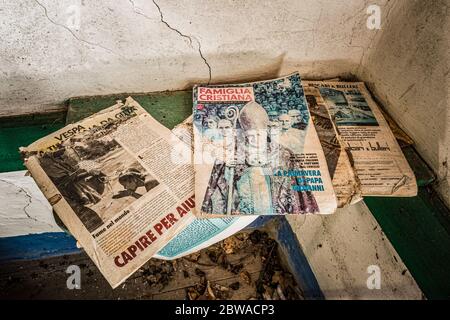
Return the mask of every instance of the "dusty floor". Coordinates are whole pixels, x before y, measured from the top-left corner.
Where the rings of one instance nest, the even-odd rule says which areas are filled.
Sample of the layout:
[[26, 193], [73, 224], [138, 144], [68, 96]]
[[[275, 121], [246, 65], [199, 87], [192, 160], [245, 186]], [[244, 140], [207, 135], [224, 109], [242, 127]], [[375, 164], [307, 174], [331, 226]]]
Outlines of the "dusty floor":
[[[277, 243], [264, 232], [256, 230], [250, 233], [240, 233], [190, 256], [171, 261], [152, 259], [114, 291], [85, 253], [33, 261], [18, 261], [0, 265], [0, 299], [302, 299], [302, 293], [292, 276], [281, 263]], [[69, 265], [78, 265], [81, 270], [81, 289], [68, 290], [66, 283], [69, 275], [66, 271]]]

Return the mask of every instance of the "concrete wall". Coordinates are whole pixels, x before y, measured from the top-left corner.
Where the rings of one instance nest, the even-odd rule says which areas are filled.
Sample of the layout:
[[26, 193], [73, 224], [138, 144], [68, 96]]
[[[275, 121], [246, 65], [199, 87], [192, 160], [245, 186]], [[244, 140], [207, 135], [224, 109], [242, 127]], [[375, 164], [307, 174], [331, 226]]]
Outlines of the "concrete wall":
[[450, 171], [448, 162], [450, 154], [450, 114], [449, 110], [450, 100], [449, 94], [450, 88], [449, 66], [450, 50], [450, 9], [450, 1], [446, 0], [417, 1], [409, 0], [395, 1], [388, 18], [383, 24], [380, 31], [369, 48], [358, 73], [361, 78], [367, 82], [372, 91], [381, 101], [388, 111], [398, 123], [414, 140], [419, 152], [438, 175], [437, 187], [445, 201], [450, 205]]
[[[138, 92], [182, 89], [198, 82], [216, 82], [274, 77], [279, 74], [300, 70], [304, 76], [310, 78], [329, 77], [356, 72], [364, 55], [377, 32], [366, 28], [368, 2], [360, 0], [339, 1], [293, 0], [264, 2], [258, 0], [236, 1], [215, 0], [211, 1], [147, 0], [110, 0], [106, 1], [70, 0], [53, 1], [45, 0], [2, 1], [0, 28], [0, 115], [49, 110], [69, 97], [85, 95], [97, 95], [124, 92]], [[387, 14], [391, 5], [387, 0], [375, 0], [369, 2], [381, 5], [383, 15]]]

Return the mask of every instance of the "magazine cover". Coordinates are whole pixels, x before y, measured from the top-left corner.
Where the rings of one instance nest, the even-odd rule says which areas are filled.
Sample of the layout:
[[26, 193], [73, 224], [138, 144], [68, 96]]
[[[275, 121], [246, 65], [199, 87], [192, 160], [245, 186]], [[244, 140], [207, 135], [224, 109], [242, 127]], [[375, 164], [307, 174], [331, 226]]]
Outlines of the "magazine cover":
[[417, 196], [417, 186], [415, 176], [403, 154], [400, 147], [382, 114], [379, 108], [362, 82], [336, 82], [314, 81], [303, 81], [304, 87], [311, 86], [319, 89], [321, 95], [325, 102], [334, 121], [339, 135], [349, 151], [353, 160], [353, 164], [360, 182], [362, 195], [373, 196]]
[[324, 154], [308, 109], [299, 74], [295, 73], [288, 76], [272, 80], [241, 84], [195, 86], [193, 90], [194, 169], [195, 173], [196, 213], [201, 216], [230, 215], [273, 215], [280, 214], [333, 213], [338, 205], [336, 199]]
[[193, 212], [195, 206], [193, 184], [193, 169], [191, 163], [177, 163], [171, 160], [172, 146], [177, 145], [177, 151], [191, 158], [192, 151], [166, 128], [149, 115], [136, 101], [130, 97], [124, 102], [120, 101], [115, 105], [76, 123], [68, 125], [62, 129], [41, 139], [21, 150], [27, 168], [43, 193], [64, 224], [85, 250], [113, 288], [118, 286], [195, 219]]

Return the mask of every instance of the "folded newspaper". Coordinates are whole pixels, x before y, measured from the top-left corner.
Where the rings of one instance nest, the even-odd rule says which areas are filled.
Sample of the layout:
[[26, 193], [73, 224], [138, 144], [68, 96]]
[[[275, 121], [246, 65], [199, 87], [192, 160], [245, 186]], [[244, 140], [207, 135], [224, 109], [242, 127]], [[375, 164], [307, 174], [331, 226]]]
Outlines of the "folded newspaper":
[[239, 215], [273, 215], [280, 214], [333, 213], [337, 207], [337, 201], [323, 151], [308, 109], [299, 74], [295, 73], [288, 76], [272, 80], [251, 83], [204, 86], [195, 86], [193, 92], [195, 193], [197, 197], [195, 214], [204, 217]]
[[[190, 160], [192, 149], [154, 119], [133, 99], [129, 98], [123, 103], [119, 102], [115, 105], [81, 121], [70, 125], [21, 149], [26, 166], [42, 191], [60, 218], [95, 263], [112, 287], [116, 287], [153, 256], [170, 259], [183, 255], [225, 238], [231, 232], [235, 232], [254, 220], [216, 219], [207, 223], [195, 223], [193, 186], [193, 168]], [[187, 154], [188, 162], [170, 161], [171, 157]], [[186, 231], [199, 235], [186, 242]]]
[[314, 96], [323, 99], [331, 115], [340, 138], [349, 152], [357, 176], [360, 182], [362, 195], [373, 196], [417, 196], [417, 186], [414, 174], [403, 154], [397, 141], [381, 111], [362, 82], [307, 81], [302, 81], [306, 91], [316, 89]]
[[318, 89], [313, 87], [305, 86], [304, 89], [306, 98], [311, 116], [321, 144], [323, 149], [334, 188], [338, 202], [338, 207], [343, 207], [349, 204], [352, 204], [362, 200], [359, 182], [351, 163], [348, 154], [348, 150], [338, 136], [327, 108], [322, 98]]

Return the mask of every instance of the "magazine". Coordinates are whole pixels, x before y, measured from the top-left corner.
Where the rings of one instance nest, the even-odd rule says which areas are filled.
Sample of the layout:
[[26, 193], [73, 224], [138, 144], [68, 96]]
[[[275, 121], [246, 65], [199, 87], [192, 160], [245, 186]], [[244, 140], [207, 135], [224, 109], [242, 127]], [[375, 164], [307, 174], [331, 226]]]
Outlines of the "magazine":
[[240, 84], [195, 86], [193, 90], [194, 171], [195, 171], [196, 214], [203, 217], [239, 215], [264, 215], [316, 213], [329, 214], [336, 210], [337, 202], [324, 154], [307, 106], [299, 74], [295, 73], [288, 76], [272, 80]]
[[344, 143], [346, 148], [349, 152], [358, 178], [360, 182], [362, 195], [369, 196], [417, 196], [417, 186], [415, 176], [403, 154], [397, 141], [381, 111], [362, 82], [346, 82], [304, 81], [303, 86], [308, 87], [313, 87], [318, 89], [328, 109], [333, 120], [339, 136]]
[[[125, 100], [77, 123], [71, 124], [21, 150], [27, 168], [61, 220], [82, 246], [113, 288], [117, 286], [160, 250], [175, 236], [195, 219], [194, 211], [193, 169], [190, 161], [185, 163], [173, 161], [172, 157], [182, 155], [191, 158], [191, 150], [166, 128], [149, 115], [136, 101], [130, 97]], [[172, 147], [175, 142], [177, 147], [174, 153]]]
[[337, 134], [333, 123], [327, 108], [320, 94], [319, 89], [311, 86], [304, 86], [305, 94], [311, 116], [321, 144], [323, 149], [338, 202], [338, 208], [360, 201], [362, 198], [358, 179], [355, 174], [348, 155], [348, 151], [344, 146]]

